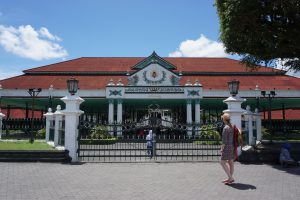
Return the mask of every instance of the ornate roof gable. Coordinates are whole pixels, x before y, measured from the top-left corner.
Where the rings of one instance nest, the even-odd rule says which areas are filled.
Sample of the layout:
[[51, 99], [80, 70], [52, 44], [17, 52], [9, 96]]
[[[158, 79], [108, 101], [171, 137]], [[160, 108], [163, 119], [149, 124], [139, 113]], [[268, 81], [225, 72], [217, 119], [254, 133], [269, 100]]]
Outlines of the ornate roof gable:
[[160, 57], [154, 52], [151, 55], [145, 59], [134, 66], [131, 68], [137, 70], [132, 74], [128, 77], [128, 85], [135, 86], [175, 86], [179, 85], [179, 82], [180, 78], [179, 74], [173, 72], [172, 70], [177, 68], [175, 66], [169, 63]]
[[132, 67], [132, 69], [139, 70], [144, 68], [151, 64], [158, 64], [163, 67], [169, 70], [175, 70], [176, 68], [176, 66], [170, 63], [164, 59], [158, 56], [154, 50], [153, 53], [148, 57], [138, 63]]

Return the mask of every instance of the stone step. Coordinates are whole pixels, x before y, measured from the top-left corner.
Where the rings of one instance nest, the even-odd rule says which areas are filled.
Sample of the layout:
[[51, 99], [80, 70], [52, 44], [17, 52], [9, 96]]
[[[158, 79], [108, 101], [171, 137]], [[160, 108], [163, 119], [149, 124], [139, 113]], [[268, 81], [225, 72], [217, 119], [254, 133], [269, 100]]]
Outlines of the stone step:
[[0, 150], [0, 162], [70, 162], [70, 158], [67, 150], [61, 151], [39, 151], [35, 150], [30, 151], [18, 150]]

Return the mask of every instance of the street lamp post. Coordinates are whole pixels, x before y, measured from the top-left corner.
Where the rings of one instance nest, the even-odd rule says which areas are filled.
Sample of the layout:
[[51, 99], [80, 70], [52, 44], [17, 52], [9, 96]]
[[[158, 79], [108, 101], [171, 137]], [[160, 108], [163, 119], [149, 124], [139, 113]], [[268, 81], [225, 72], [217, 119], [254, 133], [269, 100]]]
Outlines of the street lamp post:
[[1, 113], [2, 100], [2, 94], [1, 94], [3, 89], [1, 83], [0, 85], [0, 111]]
[[30, 88], [28, 91], [28, 92], [32, 98], [32, 110], [31, 123], [30, 138], [30, 143], [33, 143], [34, 141], [33, 127], [34, 111], [35, 99], [42, 90], [41, 88]]
[[65, 118], [65, 149], [69, 151], [69, 154], [72, 159], [72, 162], [78, 162], [78, 149], [76, 139], [81, 136], [77, 134], [79, 133], [77, 129], [79, 124], [79, 116], [84, 113], [84, 112], [79, 109], [80, 105], [84, 100], [77, 95], [76, 94], [76, 93], [78, 89], [78, 83], [79, 81], [73, 78], [68, 80], [67, 81], [68, 90], [71, 95], [68, 95], [60, 99], [65, 103], [65, 109], [61, 112], [64, 114]]
[[261, 94], [263, 97], [268, 99], [268, 126], [271, 137], [271, 141], [272, 143], [273, 132], [272, 134], [272, 129], [271, 114], [271, 107], [272, 99], [275, 98], [276, 93], [274, 92], [276, 91], [271, 91], [267, 92], [265, 91], [261, 91]]
[[54, 90], [53, 85], [50, 85], [49, 89], [48, 90], [48, 108], [51, 108], [52, 110], [52, 105], [53, 91]]
[[261, 91], [258, 85], [256, 85], [255, 90], [256, 103], [256, 107], [259, 114], [260, 110], [260, 104], [259, 106], [260, 101], [259, 103], [260, 99]]

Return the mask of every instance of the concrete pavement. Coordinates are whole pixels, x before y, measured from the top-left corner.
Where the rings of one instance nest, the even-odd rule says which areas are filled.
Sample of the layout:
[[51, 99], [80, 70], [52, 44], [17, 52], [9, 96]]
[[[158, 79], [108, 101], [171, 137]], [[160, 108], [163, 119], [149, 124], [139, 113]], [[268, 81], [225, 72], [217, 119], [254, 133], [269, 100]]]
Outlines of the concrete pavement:
[[36, 199], [45, 200], [70, 199], [75, 200], [79, 199], [90, 200], [96, 199], [111, 200], [167, 200], [222, 199], [229, 200], [238, 199], [249, 200], [258, 199], [287, 200], [300, 198], [300, 167], [281, 170], [280, 166], [262, 165], [244, 165], [237, 162], [235, 177], [236, 183], [228, 187], [220, 182], [226, 177], [220, 166], [217, 162], [188, 162], [186, 163], [90, 163], [76, 165], [61, 164], [51, 163], [0, 163], [0, 200], [32, 200]]

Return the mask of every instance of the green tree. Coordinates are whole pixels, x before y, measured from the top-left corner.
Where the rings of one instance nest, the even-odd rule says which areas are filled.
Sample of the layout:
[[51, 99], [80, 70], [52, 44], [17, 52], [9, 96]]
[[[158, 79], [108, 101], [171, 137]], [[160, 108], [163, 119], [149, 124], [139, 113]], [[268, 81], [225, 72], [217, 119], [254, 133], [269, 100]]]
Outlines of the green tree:
[[300, 70], [300, 0], [216, 0], [216, 4], [221, 26], [220, 30], [221, 32], [220, 38], [226, 48], [227, 53], [242, 55], [242, 62], [246, 63], [248, 66], [254, 68], [259, 65], [268, 64], [281, 64], [288, 70]]

